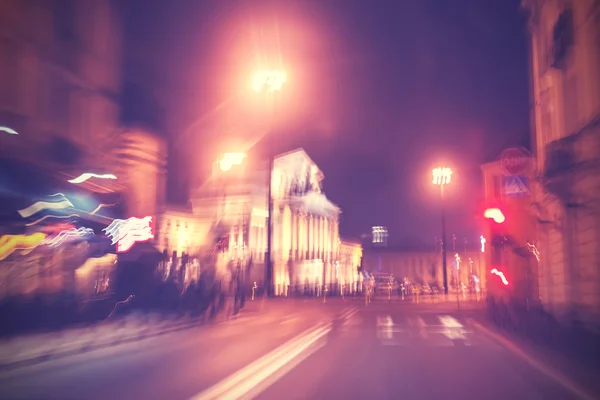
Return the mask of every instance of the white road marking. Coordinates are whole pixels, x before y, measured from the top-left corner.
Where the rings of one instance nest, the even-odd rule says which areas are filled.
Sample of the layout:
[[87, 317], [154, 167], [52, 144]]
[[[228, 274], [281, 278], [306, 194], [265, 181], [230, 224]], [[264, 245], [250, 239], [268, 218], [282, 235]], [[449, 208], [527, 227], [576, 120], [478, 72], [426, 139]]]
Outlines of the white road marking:
[[458, 321], [454, 318], [450, 316], [446, 315], [437, 316], [438, 318], [445, 328], [442, 332], [448, 339], [453, 340], [466, 340], [464, 333], [464, 326]]
[[280, 378], [282, 371], [290, 372], [289, 366], [299, 357], [306, 356], [306, 351], [314, 350], [313, 345], [318, 344], [331, 330], [331, 323], [318, 325], [302, 333], [271, 352], [243, 368], [204, 391], [192, 397], [191, 400], [214, 400], [219, 399], [228, 400], [253, 398], [275, 382], [274, 377]]

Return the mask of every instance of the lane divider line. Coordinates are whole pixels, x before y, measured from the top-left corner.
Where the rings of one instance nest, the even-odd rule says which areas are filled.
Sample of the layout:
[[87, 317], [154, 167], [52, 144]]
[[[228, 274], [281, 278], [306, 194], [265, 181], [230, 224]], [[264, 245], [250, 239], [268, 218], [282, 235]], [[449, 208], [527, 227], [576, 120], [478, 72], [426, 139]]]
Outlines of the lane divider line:
[[326, 335], [331, 331], [331, 323], [319, 324], [309, 329], [243, 368], [216, 384], [204, 391], [192, 397], [190, 400], [213, 400], [217, 399], [230, 400], [240, 399], [250, 391], [257, 388], [259, 384], [265, 381], [276, 372], [299, 355], [313, 344]]
[[511, 341], [500, 334], [499, 334], [469, 318], [468, 323], [490, 337], [505, 348], [526, 362], [539, 371], [557, 382], [570, 392], [582, 399], [589, 400], [597, 399], [597, 397], [591, 395], [567, 377], [558, 371], [532, 357]]

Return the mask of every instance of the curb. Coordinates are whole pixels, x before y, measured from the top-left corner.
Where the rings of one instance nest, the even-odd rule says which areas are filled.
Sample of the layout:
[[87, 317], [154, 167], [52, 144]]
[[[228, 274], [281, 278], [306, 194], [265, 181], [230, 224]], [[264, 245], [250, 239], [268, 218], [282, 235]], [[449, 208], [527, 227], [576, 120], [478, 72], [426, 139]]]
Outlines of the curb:
[[138, 341], [192, 328], [197, 326], [204, 325], [204, 320], [178, 324], [168, 328], [154, 331], [148, 331], [136, 335], [120, 337], [98, 343], [87, 343], [83, 345], [74, 347], [70, 349], [42, 354], [38, 356], [28, 358], [3, 364], [0, 364], [0, 372], [4, 372], [24, 367], [40, 364], [45, 362], [82, 354], [119, 345]]
[[514, 354], [548, 377], [554, 380], [573, 394], [582, 399], [589, 400], [593, 400], [598, 397], [593, 396], [583, 389], [562, 373], [538, 360], [534, 357], [530, 355], [520, 347], [501, 334], [495, 332], [489, 328], [475, 321], [471, 318], [468, 318], [468, 323], [476, 328]]
[[216, 325], [229, 322], [249, 319], [252, 317], [264, 314], [265, 310], [250, 312], [245, 312], [243, 308], [236, 316], [225, 316], [220, 313], [212, 320], [205, 320], [204, 315], [187, 321], [175, 322], [167, 327], [162, 327], [155, 330], [143, 330], [139, 333], [128, 336], [123, 336], [117, 337], [97, 343], [84, 342], [63, 350], [55, 352], [48, 352], [32, 357], [0, 364], [0, 372], [5, 372], [24, 367], [36, 365], [46, 362], [82, 354], [123, 344], [130, 343], [192, 328], [205, 325]]

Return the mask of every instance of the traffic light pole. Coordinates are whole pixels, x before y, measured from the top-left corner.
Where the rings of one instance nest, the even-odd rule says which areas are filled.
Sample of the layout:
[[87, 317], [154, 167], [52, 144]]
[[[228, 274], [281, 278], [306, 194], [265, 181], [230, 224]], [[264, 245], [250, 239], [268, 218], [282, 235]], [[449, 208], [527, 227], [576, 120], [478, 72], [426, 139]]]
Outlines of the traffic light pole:
[[444, 192], [444, 183], [440, 184], [441, 208], [442, 230], [442, 255], [443, 275], [443, 279], [444, 291], [446, 298], [449, 292], [448, 287], [447, 267], [446, 254], [446, 220], [445, 215]]

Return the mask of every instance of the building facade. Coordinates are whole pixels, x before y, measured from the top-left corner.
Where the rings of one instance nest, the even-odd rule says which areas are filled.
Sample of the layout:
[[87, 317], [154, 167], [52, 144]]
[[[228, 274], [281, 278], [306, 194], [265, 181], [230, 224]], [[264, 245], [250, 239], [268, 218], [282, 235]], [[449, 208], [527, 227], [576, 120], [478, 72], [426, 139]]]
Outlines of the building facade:
[[360, 242], [346, 239], [342, 239], [340, 242], [339, 258], [336, 265], [335, 271], [335, 275], [330, 278], [330, 281], [337, 282], [339, 285], [339, 292], [345, 294], [351, 294], [362, 291], [363, 276], [360, 272], [359, 269], [362, 262], [363, 252], [362, 244]]
[[529, 13], [531, 68], [531, 89], [532, 93], [535, 153], [539, 178], [535, 196], [538, 218], [542, 222], [538, 226], [540, 261], [540, 298], [545, 308], [566, 322], [578, 321], [597, 331], [600, 318], [600, 167], [600, 4], [594, 0], [565, 1], [561, 0], [525, 0], [523, 5]]
[[[323, 195], [321, 183], [324, 176], [317, 166], [301, 148], [278, 156], [274, 160], [272, 179], [273, 214], [272, 223], [272, 252], [274, 291], [276, 295], [288, 295], [291, 289], [294, 293], [320, 293], [326, 284], [332, 291], [330, 280], [339, 257], [340, 242], [339, 233], [339, 217], [341, 210]], [[242, 163], [238, 168], [233, 168], [225, 172], [216, 170], [211, 179], [202, 189], [196, 192], [191, 200], [195, 215], [213, 221], [208, 234], [212, 241], [227, 243], [221, 248], [227, 263], [237, 263], [248, 266], [250, 280], [264, 287], [265, 283], [265, 256], [267, 249], [267, 170], [263, 167], [248, 168]]]
[[[377, 247], [371, 247], [364, 250], [362, 267], [366, 273], [378, 275], [393, 275], [397, 282], [405, 281], [437, 288], [443, 290], [443, 275], [441, 250], [389, 247], [385, 248]], [[447, 251], [448, 282], [450, 291], [456, 291], [461, 281], [467, 288], [475, 290], [476, 284], [481, 288], [485, 288], [486, 282], [486, 258], [479, 248], [475, 249], [467, 248], [466, 251]]]
[[128, 216], [155, 216], [164, 203], [166, 187], [166, 167], [167, 147], [165, 141], [142, 129], [124, 128], [120, 125], [120, 105], [122, 57], [121, 40], [121, 22], [117, 11], [110, 0], [87, 2], [72, 0], [48, 1], [24, 0], [3, 0], [0, 18], [0, 126], [8, 128], [18, 134], [0, 133], [0, 157], [17, 159], [43, 166], [66, 181], [87, 172], [116, 175], [116, 180], [91, 179], [80, 184], [82, 188], [98, 193], [123, 193]]
[[[166, 143], [152, 134], [139, 129], [120, 127], [121, 57], [121, 22], [113, 3], [109, 0], [87, 2], [74, 0], [47, 1], [31, 0], [5, 0], [0, 13], [0, 128], [0, 160], [11, 166], [12, 187], [2, 179], [9, 190], [0, 195], [3, 210], [12, 220], [0, 218], [0, 232], [6, 241], [20, 229], [24, 235], [46, 235], [46, 239], [63, 234], [59, 227], [66, 226], [65, 232], [75, 229], [79, 232], [95, 231], [93, 237], [73, 246], [39, 246], [31, 252], [16, 251], [2, 261], [7, 269], [32, 271], [24, 286], [37, 287], [48, 279], [37, 278], [44, 267], [57, 266], [52, 273], [44, 270], [42, 276], [60, 276], [53, 290], [65, 290], [85, 271], [114, 265], [110, 256], [104, 264], [88, 262], [100, 252], [116, 250], [104, 230], [116, 219], [150, 216], [155, 219], [164, 202], [166, 157]], [[71, 206], [53, 216], [19, 218], [18, 209], [59, 194], [65, 198], [63, 203]], [[95, 176], [73, 182], [84, 173], [111, 175], [116, 179], [102, 179]], [[24, 198], [23, 204], [12, 204], [11, 195]], [[109, 241], [107, 246], [99, 245], [94, 241]]]

